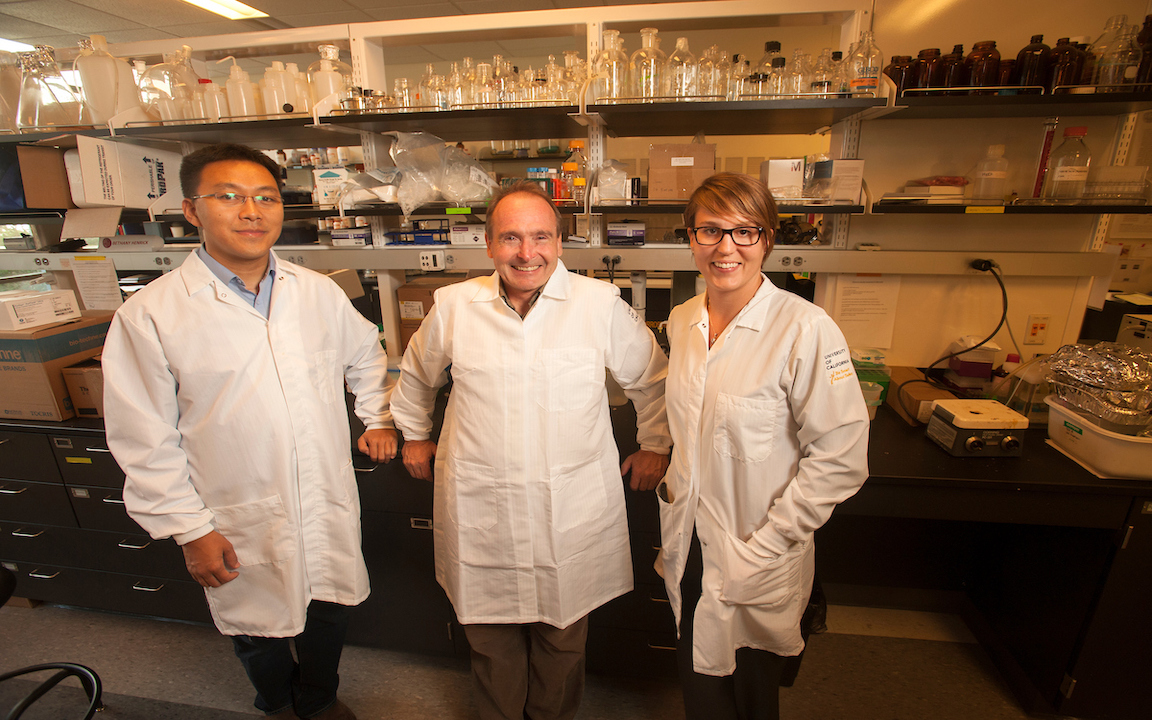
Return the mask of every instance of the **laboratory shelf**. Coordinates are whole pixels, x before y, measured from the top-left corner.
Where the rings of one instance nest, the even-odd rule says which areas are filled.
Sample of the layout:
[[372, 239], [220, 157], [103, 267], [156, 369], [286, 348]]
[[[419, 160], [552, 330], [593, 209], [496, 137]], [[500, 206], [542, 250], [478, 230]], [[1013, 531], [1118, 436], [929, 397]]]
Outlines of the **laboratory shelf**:
[[887, 120], [915, 119], [1041, 117], [1054, 116], [1116, 116], [1152, 109], [1152, 93], [1123, 93], [1026, 95], [965, 96], [905, 95], [895, 101], [896, 112], [883, 116]]
[[[592, 214], [610, 214], [614, 215], [627, 214], [682, 214], [686, 207], [686, 201], [680, 200], [661, 201], [657, 200], [633, 200], [623, 204], [611, 204], [605, 203], [592, 206], [591, 210]], [[777, 207], [779, 215], [818, 214], [862, 214], [865, 210], [864, 205], [852, 204], [800, 204], [778, 203]]]
[[392, 131], [429, 133], [449, 142], [584, 137], [588, 130], [572, 116], [577, 112], [576, 106], [548, 106], [550, 107], [484, 108], [442, 111], [402, 112], [335, 115], [321, 118], [321, 126], [328, 128], [379, 133]]
[[264, 150], [273, 150], [286, 148], [356, 146], [362, 143], [358, 132], [330, 125], [322, 121], [319, 125], [315, 124], [310, 116], [301, 115], [289, 117], [234, 121], [214, 123], [193, 121], [158, 125], [143, 125], [117, 129], [117, 135], [127, 140], [141, 139], [209, 144], [223, 142], [237, 143]]
[[867, 111], [886, 106], [884, 98], [852, 98], [848, 99], [797, 99], [738, 101], [722, 101], [600, 104], [588, 106], [588, 114], [600, 117], [608, 133], [616, 137], [693, 136], [701, 132], [712, 135], [810, 134]]
[[908, 203], [876, 203], [872, 205], [872, 214], [934, 214], [1007, 215], [1021, 214], [1036, 215], [1062, 215], [1066, 214], [1089, 215], [1112, 214], [1152, 214], [1152, 205], [1111, 204], [1037, 205], [987, 205], [919, 204], [911, 202]]

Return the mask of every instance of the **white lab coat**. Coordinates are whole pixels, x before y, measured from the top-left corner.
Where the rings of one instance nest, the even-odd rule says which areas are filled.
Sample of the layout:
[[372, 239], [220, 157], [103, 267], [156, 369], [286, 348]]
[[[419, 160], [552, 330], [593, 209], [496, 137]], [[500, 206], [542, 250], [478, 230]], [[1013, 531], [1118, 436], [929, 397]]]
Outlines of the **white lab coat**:
[[429, 439], [434, 398], [449, 365], [453, 383], [435, 460], [434, 524], [436, 572], [462, 624], [544, 622], [562, 629], [634, 586], [619, 459], [612, 432], [605, 382], [606, 367], [636, 405], [641, 449], [667, 454], [669, 442], [663, 396], [667, 360], [644, 323], [620, 298], [616, 286], [569, 273], [560, 262], [536, 303], [523, 320], [501, 299], [497, 274], [437, 289], [434, 307], [408, 345], [392, 400], [392, 415], [407, 441]]
[[368, 428], [392, 427], [387, 410], [386, 357], [379, 346], [377, 329], [352, 307], [347, 297], [331, 279], [277, 258], [269, 319], [264, 318], [192, 253], [179, 268], [141, 289], [120, 308], [111, 325], [103, 351], [105, 424], [110, 448], [126, 475], [124, 496], [127, 512], [155, 539], [174, 537], [181, 545], [216, 529], [233, 544], [241, 566], [238, 579], [205, 591], [216, 625], [223, 634], [278, 637], [295, 636], [304, 629], [306, 605], [313, 599], [347, 605], [362, 603], [370, 589], [361, 551], [360, 516], [344, 390], [345, 378], [357, 397], [356, 412]]
[[825, 523], [836, 505], [854, 494], [866, 479], [868, 416], [843, 336], [832, 320], [819, 308], [766, 280], [709, 351], [707, 312], [702, 294], [673, 309], [668, 326], [671, 354], [667, 390], [669, 421], [674, 444], [669, 472], [661, 491], [671, 502], [661, 502], [662, 548], [656, 567], [664, 578], [678, 624], [681, 612], [680, 586], [694, 525], [702, 544], [704, 566], [702, 594], [694, 615], [693, 665], [698, 673], [721, 676], [734, 672], [736, 648], [751, 647], [790, 657], [804, 649], [799, 624], [809, 597], [814, 567], [813, 532]]

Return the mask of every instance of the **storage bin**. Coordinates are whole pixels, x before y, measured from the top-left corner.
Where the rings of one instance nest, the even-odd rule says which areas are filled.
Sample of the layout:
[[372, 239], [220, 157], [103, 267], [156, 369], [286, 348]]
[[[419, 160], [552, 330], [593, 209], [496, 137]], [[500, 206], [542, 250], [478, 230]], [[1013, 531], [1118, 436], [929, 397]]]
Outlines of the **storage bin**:
[[1064, 406], [1052, 395], [1044, 398], [1049, 407], [1048, 436], [1055, 444], [1099, 475], [1112, 478], [1152, 480], [1152, 465], [1148, 461], [1152, 454], [1152, 438], [1123, 435], [1106, 430], [1093, 423], [1090, 419]]

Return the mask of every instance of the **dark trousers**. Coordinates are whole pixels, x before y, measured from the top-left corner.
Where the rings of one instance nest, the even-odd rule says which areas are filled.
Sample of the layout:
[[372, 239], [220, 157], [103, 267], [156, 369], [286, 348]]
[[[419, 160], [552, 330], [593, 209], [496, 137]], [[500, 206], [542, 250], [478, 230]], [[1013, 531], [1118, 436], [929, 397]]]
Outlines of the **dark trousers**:
[[578, 711], [585, 685], [585, 651], [589, 618], [585, 617], [563, 630], [543, 623], [517, 624], [469, 624], [463, 626], [471, 647], [471, 665], [474, 681], [474, 695], [480, 720], [571, 720]]
[[694, 610], [701, 596], [703, 564], [699, 541], [694, 534], [691, 548], [681, 585], [683, 599], [680, 640], [677, 645], [677, 661], [687, 720], [779, 720], [779, 685], [786, 662], [785, 658], [770, 652], [751, 648], [739, 648], [736, 652], [736, 668], [732, 675], [717, 677], [694, 672], [692, 656]]
[[[313, 718], [335, 704], [339, 682], [338, 668], [349, 619], [350, 607], [314, 600], [309, 604], [304, 632], [292, 638], [275, 638], [244, 636], [233, 636], [234, 649], [257, 693], [254, 705], [268, 715], [291, 709], [301, 718]], [[295, 647], [296, 659], [292, 655], [292, 643]]]

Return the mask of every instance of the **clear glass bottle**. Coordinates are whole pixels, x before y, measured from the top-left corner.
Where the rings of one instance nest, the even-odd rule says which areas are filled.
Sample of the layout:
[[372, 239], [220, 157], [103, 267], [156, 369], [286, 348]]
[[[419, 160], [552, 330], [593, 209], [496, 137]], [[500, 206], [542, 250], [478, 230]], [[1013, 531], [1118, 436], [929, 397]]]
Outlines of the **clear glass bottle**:
[[603, 48], [597, 57], [594, 70], [595, 80], [594, 101], [615, 100], [627, 96], [627, 88], [629, 60], [623, 49], [618, 30], [608, 29], [603, 31]]
[[83, 104], [63, 77], [53, 55], [53, 47], [38, 44], [35, 50], [19, 53], [22, 75], [16, 123], [20, 130], [53, 126], [79, 126], [83, 118]]
[[393, 101], [396, 109], [408, 109], [412, 107], [412, 103], [411, 90], [408, 78], [404, 77], [394, 79]]
[[1064, 142], [1049, 155], [1048, 165], [1041, 193], [1041, 199], [1054, 203], [1074, 203], [1082, 197], [1089, 171], [1091, 155], [1084, 141], [1088, 129], [1084, 127], [1068, 127], [1063, 132]]
[[835, 75], [830, 48], [823, 48], [820, 55], [812, 66], [807, 78], [809, 93], [816, 93], [818, 97], [825, 98], [832, 96]]
[[545, 84], [543, 91], [543, 101], [549, 104], [565, 104], [568, 95], [566, 86], [565, 68], [557, 63], [554, 55], [548, 55], [548, 61], [543, 70], [543, 75]]
[[846, 60], [849, 66], [851, 90], [853, 94], [875, 95], [878, 91], [879, 77], [884, 66], [883, 55], [875, 43], [872, 31], [868, 30], [862, 32], [858, 43], [853, 51]]
[[714, 45], [707, 48], [698, 60], [697, 69], [697, 94], [703, 98], [711, 100], [722, 99], [726, 94], [726, 79], [728, 62], [725, 51]]
[[1138, 28], [1134, 26], [1126, 26], [1121, 29], [1117, 38], [1103, 57], [1096, 58], [1096, 84], [1102, 86], [1098, 91], [1108, 93], [1125, 92], [1133, 89], [1128, 87], [1135, 84], [1141, 60], [1141, 50], [1137, 43]]
[[573, 104], [578, 104], [580, 100], [579, 95], [582, 90], [587, 79], [588, 66], [580, 57], [578, 51], [571, 50], [564, 52], [565, 84], [567, 100]]
[[772, 61], [770, 72], [766, 77], [766, 85], [765, 92], [769, 99], [776, 100], [791, 97], [788, 91], [788, 87], [786, 66], [787, 60], [783, 57], [775, 57]]
[[447, 109], [453, 109], [468, 105], [471, 101], [471, 87], [468, 83], [459, 63], [451, 62], [450, 72], [446, 81], [447, 91]]
[[850, 97], [850, 79], [847, 73], [847, 64], [843, 58], [843, 53], [840, 51], [832, 51], [832, 61], [835, 74], [834, 78], [835, 96], [839, 98], [846, 98]]
[[667, 76], [669, 85], [666, 96], [680, 98], [694, 98], [698, 93], [697, 75], [698, 67], [696, 59], [689, 48], [687, 37], [678, 37], [676, 43], [676, 49], [669, 55]]
[[1114, 46], [1127, 24], [1127, 16], [1122, 14], [1110, 16], [1106, 23], [1104, 31], [1090, 46], [1082, 69], [1081, 84], [1088, 85], [1094, 85], [1099, 84], [1099, 73], [1096, 67]]
[[633, 53], [629, 63], [630, 79], [630, 96], [650, 99], [662, 96], [667, 59], [666, 55], [658, 47], [658, 30], [654, 28], [643, 28], [641, 31], [642, 47]]
[[21, 77], [20, 61], [16, 54], [0, 49], [0, 130], [16, 130], [17, 109], [20, 95]]
[[493, 69], [491, 63], [481, 63], [476, 64], [476, 78], [472, 88], [472, 98], [473, 104], [479, 107], [496, 107], [498, 100], [498, 94], [493, 77]]
[[445, 78], [436, 73], [433, 63], [428, 63], [418, 86], [418, 95], [415, 103], [422, 111], [447, 110], [448, 95]]
[[312, 86], [314, 101], [318, 103], [332, 96], [333, 107], [339, 108], [340, 101], [348, 97], [348, 92], [352, 85], [352, 70], [350, 66], [339, 59], [339, 48], [334, 45], [327, 44], [317, 47], [321, 58], [310, 65], [307, 72]]
[[1002, 204], [1006, 194], [1008, 166], [1008, 161], [1004, 158], [1005, 146], [1001, 144], [988, 146], [986, 157], [977, 165], [972, 178], [971, 192], [972, 204], [982, 205], [997, 204]]
[[765, 41], [765, 52], [756, 65], [753, 72], [768, 75], [772, 72], [773, 67], [772, 62], [777, 57], [784, 57], [781, 53], [781, 43], [778, 41]]
[[731, 70], [728, 76], [728, 81], [726, 97], [727, 101], [737, 101], [742, 99], [742, 96], [745, 92], [745, 84], [752, 73], [750, 63], [742, 54], [736, 54], [732, 56]]
[[[163, 62], [146, 69], [139, 82], [139, 89], [141, 100], [150, 115], [157, 117], [164, 121], [180, 120], [190, 116], [193, 91], [198, 84], [198, 76], [190, 81], [180, 59], [176, 53], [163, 55]], [[235, 66], [235, 59], [229, 57], [221, 60], [232, 59]], [[255, 108], [251, 114], [256, 114]]]
[[787, 66], [784, 77], [784, 88], [790, 97], [802, 98], [809, 97], [808, 72], [808, 55], [800, 49], [794, 49], [792, 57]]
[[511, 107], [515, 100], [515, 94], [516, 78], [511, 65], [501, 54], [495, 54], [491, 64], [493, 81], [496, 96], [495, 101], [499, 107]]

